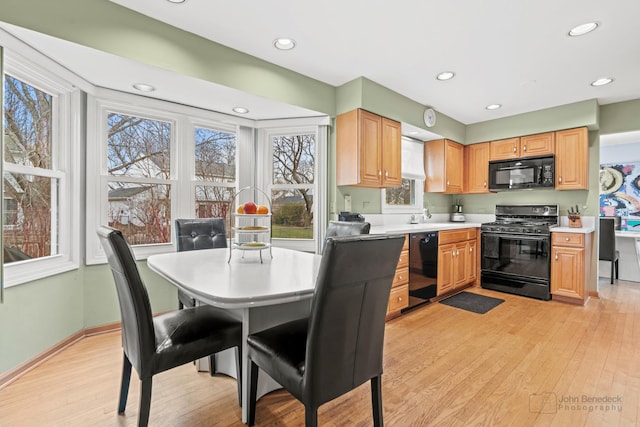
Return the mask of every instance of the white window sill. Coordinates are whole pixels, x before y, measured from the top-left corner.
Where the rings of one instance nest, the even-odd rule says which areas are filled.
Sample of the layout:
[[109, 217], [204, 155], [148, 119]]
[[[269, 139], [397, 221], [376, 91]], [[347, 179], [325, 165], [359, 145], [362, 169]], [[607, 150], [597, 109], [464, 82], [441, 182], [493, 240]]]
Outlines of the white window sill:
[[78, 269], [78, 265], [76, 263], [66, 260], [61, 256], [46, 257], [48, 258], [20, 261], [4, 265], [4, 287], [7, 288], [56, 275], [66, 272]]

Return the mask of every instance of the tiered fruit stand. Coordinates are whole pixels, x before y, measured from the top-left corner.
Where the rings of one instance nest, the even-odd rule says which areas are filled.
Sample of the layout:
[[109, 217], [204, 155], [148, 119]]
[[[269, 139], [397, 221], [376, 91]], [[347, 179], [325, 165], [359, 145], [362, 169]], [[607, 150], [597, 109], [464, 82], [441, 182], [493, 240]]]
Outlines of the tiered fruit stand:
[[[269, 250], [269, 255], [273, 257], [271, 249], [272, 224], [271, 203], [270, 199], [265, 192], [255, 187], [246, 187], [241, 189], [231, 198], [230, 207], [233, 211], [229, 215], [229, 257], [228, 262], [230, 262], [234, 250], [241, 251], [243, 259], [246, 251], [258, 251], [261, 263], [263, 262], [262, 253], [265, 250]], [[263, 205], [267, 207], [267, 213], [239, 213], [238, 210], [242, 204], [239, 197], [244, 191], [251, 195], [252, 198], [257, 200], [256, 195], [261, 195], [265, 201]]]

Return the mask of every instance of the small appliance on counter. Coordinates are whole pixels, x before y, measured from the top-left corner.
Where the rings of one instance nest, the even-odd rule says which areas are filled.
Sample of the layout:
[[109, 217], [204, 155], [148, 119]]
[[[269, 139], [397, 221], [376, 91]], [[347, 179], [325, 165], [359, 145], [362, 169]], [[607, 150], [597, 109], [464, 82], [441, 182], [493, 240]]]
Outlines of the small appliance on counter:
[[339, 221], [358, 222], [364, 222], [364, 217], [360, 214], [358, 213], [348, 212], [342, 211], [344, 212], [339, 212], [338, 219]]
[[460, 201], [459, 199], [452, 207], [452, 212], [450, 215], [450, 221], [453, 222], [464, 222], [465, 218], [463, 212], [463, 206]]

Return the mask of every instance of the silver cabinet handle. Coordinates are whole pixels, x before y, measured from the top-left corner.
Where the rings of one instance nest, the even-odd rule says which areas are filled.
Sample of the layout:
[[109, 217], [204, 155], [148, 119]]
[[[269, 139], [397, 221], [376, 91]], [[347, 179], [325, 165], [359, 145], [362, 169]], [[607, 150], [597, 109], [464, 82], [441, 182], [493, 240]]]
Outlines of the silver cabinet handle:
[[566, 241], [570, 241], [570, 238], [566, 237], [565, 240]]
[[515, 154], [517, 152], [517, 148], [514, 144], [513, 151]]
[[379, 170], [378, 172], [378, 176], [381, 177], [382, 175], [382, 170]]
[[385, 177], [388, 178], [389, 174], [388, 175], [388, 171], [385, 171]]
[[561, 183], [562, 183], [562, 177], [560, 177], [562, 176], [558, 177], [558, 182]]
[[527, 147], [526, 149], [526, 143], [523, 147], [523, 151], [526, 152]]
[[483, 187], [485, 187], [486, 189], [487, 185], [487, 181], [485, 180], [483, 183]]
[[558, 253], [556, 250], [555, 257], [556, 262], [558, 259]]

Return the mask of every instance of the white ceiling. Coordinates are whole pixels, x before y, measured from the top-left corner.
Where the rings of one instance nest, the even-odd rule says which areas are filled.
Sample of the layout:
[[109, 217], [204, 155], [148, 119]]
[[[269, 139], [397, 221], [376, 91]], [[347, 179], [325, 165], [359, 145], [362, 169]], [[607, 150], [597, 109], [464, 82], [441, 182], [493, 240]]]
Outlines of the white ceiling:
[[[601, 104], [640, 98], [640, 26], [636, 21], [640, 13], [640, 0], [483, 0], [436, 1], [432, 0], [401, 0], [394, 2], [379, 0], [325, 0], [318, 2], [282, 0], [256, 1], [245, 0], [187, 1], [180, 5], [164, 0], [111, 0], [116, 3], [177, 27], [332, 85], [338, 86], [362, 76], [464, 123], [469, 124], [594, 98]], [[232, 106], [243, 104], [251, 109], [250, 118], [258, 119], [315, 115], [312, 111], [284, 105], [209, 83], [177, 75], [14, 27], [2, 26], [94, 84], [129, 91], [133, 79], [153, 82], [159, 89], [150, 96], [211, 108], [211, 99], [220, 99], [217, 111], [228, 112]], [[575, 39], [566, 34], [574, 25], [596, 20], [601, 26], [594, 32]], [[272, 44], [274, 39], [283, 35], [297, 41], [296, 49], [285, 52], [276, 50]], [[589, 83], [601, 77], [614, 77], [613, 84], [593, 88]], [[445, 70], [455, 71], [455, 78], [445, 82], [436, 81], [435, 76]], [[487, 111], [484, 106], [494, 103], [503, 104], [501, 110]]]

